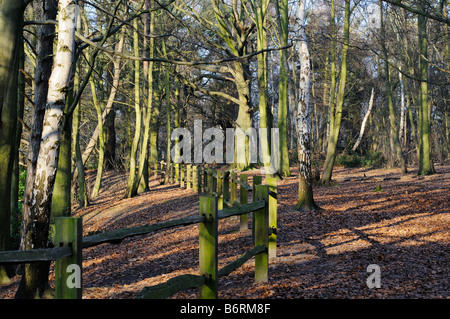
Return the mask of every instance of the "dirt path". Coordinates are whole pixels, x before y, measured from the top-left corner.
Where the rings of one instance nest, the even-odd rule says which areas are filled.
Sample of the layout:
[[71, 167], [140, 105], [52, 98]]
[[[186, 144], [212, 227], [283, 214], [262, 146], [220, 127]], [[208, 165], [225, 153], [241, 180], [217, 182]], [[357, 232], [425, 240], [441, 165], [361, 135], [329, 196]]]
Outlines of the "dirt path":
[[[269, 284], [254, 284], [252, 260], [219, 282], [219, 298], [449, 298], [450, 242], [450, 166], [436, 166], [438, 174], [419, 178], [413, 170], [406, 176], [401, 176], [397, 170], [377, 169], [373, 170], [335, 168], [333, 186], [314, 186], [316, 203], [325, 210], [317, 212], [299, 212], [293, 210], [297, 196], [297, 172], [293, 169], [293, 176], [280, 181], [278, 192], [278, 240], [277, 257], [270, 260]], [[178, 275], [198, 272], [198, 226], [190, 226], [127, 239], [118, 245], [105, 244], [83, 250], [83, 298], [134, 298], [143, 287], [158, 284]], [[100, 197], [88, 208], [75, 210], [74, 215], [83, 217], [84, 235], [130, 226], [152, 223], [198, 213], [198, 196], [194, 191], [172, 186], [165, 186], [152, 179], [151, 191], [132, 199], [122, 199], [125, 182], [124, 176], [110, 174]], [[236, 217], [219, 223], [219, 267], [224, 266], [251, 247], [250, 232], [237, 232], [239, 221]], [[366, 282], [369, 274], [366, 267], [371, 264], [379, 265], [381, 272], [381, 289], [368, 289]], [[18, 275], [10, 285], [0, 286], [0, 298], [12, 298], [19, 280]], [[173, 298], [197, 298], [197, 290], [189, 290], [177, 294]]]

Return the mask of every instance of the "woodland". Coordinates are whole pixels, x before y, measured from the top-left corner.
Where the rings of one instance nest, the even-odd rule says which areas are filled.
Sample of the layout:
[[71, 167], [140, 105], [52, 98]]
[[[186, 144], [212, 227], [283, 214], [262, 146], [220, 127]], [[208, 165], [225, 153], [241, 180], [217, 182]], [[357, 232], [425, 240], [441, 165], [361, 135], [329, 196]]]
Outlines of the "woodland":
[[[449, 298], [450, 230], [450, 0], [2, 0], [0, 10], [0, 299], [55, 299], [55, 262], [2, 263], [2, 252], [53, 249], [56, 245], [55, 221], [62, 217], [81, 217], [83, 236], [199, 215], [199, 194], [181, 180], [172, 181], [172, 164], [190, 164], [236, 174], [241, 180], [238, 195], [246, 194], [245, 185], [277, 179], [276, 255], [268, 259], [268, 281], [253, 282], [258, 255], [218, 281], [218, 298], [260, 299], [335, 298]], [[146, 287], [158, 285], [176, 277], [199, 272], [199, 227], [175, 228], [82, 249], [83, 299], [134, 299]], [[244, 231], [238, 217], [229, 217], [218, 225], [218, 263], [221, 268], [252, 247], [256, 212], [251, 215]], [[251, 136], [245, 137], [242, 149], [206, 132], [212, 127], [224, 133], [227, 129], [258, 130], [257, 146], [260, 156], [253, 162]], [[183, 128], [195, 136], [195, 121], [202, 121], [203, 153], [214, 145], [214, 161], [197, 160], [195, 143], [179, 150], [186, 137], [173, 134]], [[366, 267], [376, 264], [381, 267], [381, 286], [370, 287], [366, 281], [370, 274]], [[172, 294], [171, 299], [198, 299], [198, 289], [191, 288]], [[223, 150], [243, 156], [244, 162], [228, 161]], [[186, 153], [193, 154], [194, 162], [183, 163]], [[276, 129], [276, 139], [270, 129]]]

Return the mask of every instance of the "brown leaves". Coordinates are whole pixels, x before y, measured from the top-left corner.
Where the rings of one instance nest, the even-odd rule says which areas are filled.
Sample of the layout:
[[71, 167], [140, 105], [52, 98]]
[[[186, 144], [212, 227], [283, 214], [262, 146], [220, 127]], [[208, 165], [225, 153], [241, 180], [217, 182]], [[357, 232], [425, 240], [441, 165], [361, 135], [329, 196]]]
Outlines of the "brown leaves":
[[[228, 276], [219, 279], [219, 298], [446, 298], [450, 295], [448, 282], [450, 231], [450, 199], [448, 188], [450, 181], [450, 166], [437, 166], [438, 174], [418, 179], [414, 171], [403, 177], [395, 170], [371, 170], [335, 168], [333, 186], [314, 186], [315, 202], [326, 210], [309, 212], [295, 211], [298, 182], [296, 175], [279, 181], [278, 196], [278, 239], [277, 258], [270, 260], [269, 283], [255, 285], [252, 259]], [[187, 226], [128, 239], [118, 245], [106, 244], [83, 250], [83, 270], [84, 298], [134, 298], [144, 287], [158, 284], [183, 274], [198, 274], [198, 226]], [[151, 191], [132, 199], [123, 200], [120, 188], [110, 185], [91, 207], [76, 212], [76, 216], [83, 216], [85, 234], [183, 217], [198, 213], [198, 196], [194, 191], [182, 189], [172, 185], [166, 186], [152, 180]], [[238, 232], [240, 219], [228, 218], [219, 222], [219, 269], [252, 247], [251, 234]], [[381, 270], [381, 289], [369, 289], [366, 284], [369, 274], [366, 270], [369, 264], [378, 264]], [[17, 287], [17, 280], [8, 286], [0, 286], [0, 298], [12, 298]], [[177, 293], [173, 298], [198, 298], [198, 288]], [[107, 176], [117, 185], [121, 185], [118, 176]], [[381, 192], [374, 191], [381, 183]]]

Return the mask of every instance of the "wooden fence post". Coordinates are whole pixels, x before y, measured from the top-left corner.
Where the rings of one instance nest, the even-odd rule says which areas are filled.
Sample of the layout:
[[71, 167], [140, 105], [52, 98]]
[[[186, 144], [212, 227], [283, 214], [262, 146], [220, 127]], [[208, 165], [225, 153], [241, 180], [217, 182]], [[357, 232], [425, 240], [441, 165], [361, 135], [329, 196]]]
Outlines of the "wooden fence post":
[[237, 173], [235, 172], [231, 172], [230, 175], [230, 201], [232, 205], [237, 199]]
[[[224, 171], [223, 174], [223, 197], [224, 207], [228, 207], [233, 205], [233, 202], [230, 202], [230, 172], [228, 171]], [[227, 204], [230, 203], [231, 205]]]
[[216, 173], [217, 174], [216, 181], [216, 190], [218, 201], [218, 210], [222, 210], [224, 207], [223, 199], [224, 201], [223, 194], [223, 171], [219, 170], [217, 170]]
[[217, 206], [217, 198], [214, 196], [201, 196], [199, 199], [199, 214], [206, 217], [206, 221], [199, 224], [199, 261], [200, 275], [205, 276], [205, 283], [200, 288], [200, 299], [217, 299], [218, 277], [218, 257], [217, 253], [218, 249], [218, 229]]
[[178, 184], [179, 183], [180, 171], [180, 164], [176, 163], [175, 165], [174, 163], [175, 173], [175, 184]]
[[[243, 205], [248, 203], [248, 192], [246, 188], [242, 185], [240, 187], [240, 204]], [[240, 216], [240, 231], [246, 231], [248, 228], [248, 214], [244, 214]], [[246, 174], [241, 174], [239, 179], [243, 182], [247, 183], [248, 181], [248, 175]], [[236, 189], [237, 183], [234, 185], [235, 189], [231, 191], [235, 193], [234, 197], [235, 196], [237, 196], [236, 191]], [[237, 175], [235, 172], [235, 177], [237, 180]]]
[[277, 178], [267, 178], [266, 183], [269, 187], [269, 201], [268, 205], [269, 213], [269, 227], [273, 230], [269, 237], [269, 258], [276, 257], [277, 233]]
[[179, 164], [180, 176], [180, 187], [183, 188], [185, 187], [185, 165], [183, 164]]
[[72, 255], [55, 261], [55, 295], [56, 299], [82, 299], [82, 218], [66, 217], [60, 217], [55, 219], [55, 244], [58, 247], [68, 247], [72, 248]]
[[[252, 200], [255, 201], [256, 191], [256, 186], [261, 185], [262, 183], [262, 176], [253, 176], [252, 193]], [[255, 244], [255, 226], [254, 217], [254, 213], [252, 213], [252, 243]]]
[[191, 164], [187, 164], [186, 167], [186, 189], [191, 189], [192, 185], [191, 177], [192, 175], [192, 166]]
[[[266, 185], [257, 185], [255, 188], [256, 193], [255, 198], [256, 201], [264, 200], [266, 203], [265, 207], [258, 210], [254, 212], [255, 236], [255, 244], [256, 246], [260, 245], [268, 248], [269, 240], [268, 237], [268, 230], [269, 220], [268, 213], [269, 191], [269, 187]], [[255, 282], [259, 283], [268, 281], [268, 249], [265, 250], [265, 251], [255, 256]]]

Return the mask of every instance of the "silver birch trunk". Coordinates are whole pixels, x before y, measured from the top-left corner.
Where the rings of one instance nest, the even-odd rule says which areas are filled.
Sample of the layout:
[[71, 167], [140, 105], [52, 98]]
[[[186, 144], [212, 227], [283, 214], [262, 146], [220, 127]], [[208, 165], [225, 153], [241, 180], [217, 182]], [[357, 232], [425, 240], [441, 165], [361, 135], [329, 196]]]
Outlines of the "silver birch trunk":
[[298, 104], [296, 120], [296, 126], [298, 138], [299, 180], [299, 199], [296, 208], [299, 209], [313, 210], [318, 208], [313, 199], [312, 181], [310, 136], [311, 134], [311, 107], [309, 102], [311, 77], [310, 58], [305, 27], [305, 4], [306, 0], [299, 0], [297, 9], [295, 22], [296, 38], [296, 49], [298, 53], [300, 61], [300, 71], [298, 91]]
[[[54, 65], [50, 78], [40, 146], [36, 169], [36, 175], [32, 192], [31, 209], [31, 215], [35, 215], [35, 221], [44, 225], [48, 223], [50, 214], [49, 209], [51, 201], [52, 190], [55, 178], [57, 167], [62, 126], [66, 97], [66, 92], [69, 85], [71, 67], [74, 55], [76, 17], [74, 1], [68, 0], [60, 0], [58, 6], [59, 6], [58, 21], [58, 39]], [[34, 243], [45, 248], [47, 239], [43, 236], [40, 243]]]
[[400, 70], [399, 74], [400, 90], [400, 101], [401, 105], [400, 112], [400, 119], [399, 136], [399, 140], [401, 145], [404, 146], [405, 144], [405, 140], [406, 134], [404, 134], [405, 130], [406, 121], [405, 120], [406, 109], [405, 96], [405, 90], [402, 71], [401, 66], [399, 66], [399, 70]]
[[373, 105], [374, 95], [374, 88], [372, 88], [368, 109], [364, 117], [362, 122], [361, 127], [358, 138], [352, 149], [352, 151], [355, 151], [359, 145], [362, 139], [364, 133], [368, 118], [369, 118]]
[[[35, 179], [29, 192], [27, 218], [30, 222], [23, 231], [22, 245], [23, 249], [35, 249], [48, 247], [48, 240], [52, 191], [56, 174], [64, 111], [74, 53], [76, 17], [76, 3], [71, 0], [60, 0], [58, 4], [58, 38], [53, 70], [50, 76], [41, 137], [35, 172]], [[35, 293], [43, 293], [37, 289], [42, 289], [45, 283], [39, 282], [48, 278], [48, 270], [37, 265], [27, 264], [17, 292], [16, 297], [33, 298]]]

